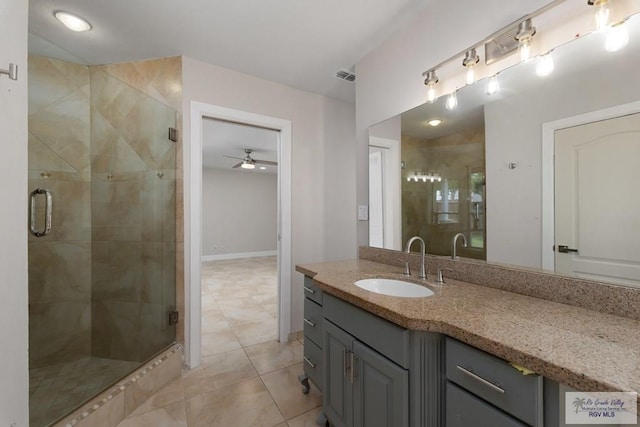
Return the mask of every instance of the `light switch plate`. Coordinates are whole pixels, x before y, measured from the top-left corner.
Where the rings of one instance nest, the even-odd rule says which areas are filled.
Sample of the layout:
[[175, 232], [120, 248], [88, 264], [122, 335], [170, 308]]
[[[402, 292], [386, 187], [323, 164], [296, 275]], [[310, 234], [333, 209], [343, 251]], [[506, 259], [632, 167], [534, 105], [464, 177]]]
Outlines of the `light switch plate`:
[[358, 220], [361, 221], [367, 221], [368, 219], [368, 205], [359, 205], [358, 208]]

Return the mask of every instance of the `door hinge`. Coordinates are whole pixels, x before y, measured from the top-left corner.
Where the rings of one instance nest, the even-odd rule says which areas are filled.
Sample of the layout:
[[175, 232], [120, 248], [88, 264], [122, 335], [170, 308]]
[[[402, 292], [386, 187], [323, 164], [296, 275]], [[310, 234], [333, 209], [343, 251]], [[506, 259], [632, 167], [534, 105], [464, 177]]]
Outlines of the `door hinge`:
[[177, 142], [178, 136], [178, 132], [176, 128], [169, 127], [168, 130], [168, 139], [174, 142]]
[[170, 326], [175, 325], [179, 323], [179, 312], [177, 311], [173, 311], [169, 313], [169, 324]]

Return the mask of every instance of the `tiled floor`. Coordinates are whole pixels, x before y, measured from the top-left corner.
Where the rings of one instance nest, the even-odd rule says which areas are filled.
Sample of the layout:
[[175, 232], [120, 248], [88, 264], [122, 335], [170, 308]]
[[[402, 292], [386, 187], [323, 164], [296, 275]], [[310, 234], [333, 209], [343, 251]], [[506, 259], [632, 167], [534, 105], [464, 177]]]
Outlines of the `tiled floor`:
[[30, 394], [29, 398], [30, 412], [30, 426], [37, 427], [48, 425], [57, 419], [69, 412], [81, 403], [92, 397], [118, 379], [124, 376], [138, 367], [140, 363], [94, 357], [86, 357], [75, 361], [38, 368], [30, 369], [29, 374]]
[[183, 373], [182, 377], [163, 388], [122, 422], [119, 427], [237, 426], [241, 427], [260, 426], [295, 427], [314, 426], [322, 398], [313, 386], [308, 395], [303, 395], [297, 377], [302, 371], [302, 344], [298, 340], [281, 344], [276, 341], [276, 257], [250, 259], [209, 262], [203, 264], [202, 293], [202, 365], [194, 370]]

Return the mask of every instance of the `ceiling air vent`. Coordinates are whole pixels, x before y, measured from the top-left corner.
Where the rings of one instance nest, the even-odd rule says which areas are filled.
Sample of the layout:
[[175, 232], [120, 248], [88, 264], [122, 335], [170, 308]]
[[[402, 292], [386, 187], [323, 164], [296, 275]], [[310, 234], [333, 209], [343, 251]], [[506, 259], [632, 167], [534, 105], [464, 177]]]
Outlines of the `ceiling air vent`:
[[338, 78], [351, 82], [355, 81], [356, 75], [344, 69], [340, 69], [336, 72], [335, 76]]

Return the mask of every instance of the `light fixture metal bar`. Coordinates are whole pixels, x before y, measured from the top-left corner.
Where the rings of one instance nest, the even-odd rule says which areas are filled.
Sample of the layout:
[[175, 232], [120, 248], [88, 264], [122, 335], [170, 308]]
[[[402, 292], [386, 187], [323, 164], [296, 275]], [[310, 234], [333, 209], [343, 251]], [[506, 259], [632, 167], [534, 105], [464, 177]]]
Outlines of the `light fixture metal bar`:
[[513, 22], [503, 27], [475, 44], [464, 49], [433, 67], [428, 68], [422, 75], [424, 77], [431, 71], [437, 70], [455, 58], [465, 55], [467, 51], [481, 45], [483, 45], [488, 42], [499, 36], [506, 31], [509, 31], [512, 27], [517, 26], [528, 19], [531, 19], [563, 3], [568, 0], [555, 0], [546, 5], [529, 14], [528, 14]]

